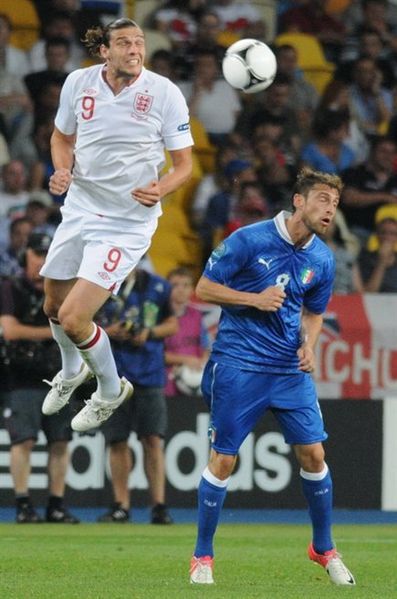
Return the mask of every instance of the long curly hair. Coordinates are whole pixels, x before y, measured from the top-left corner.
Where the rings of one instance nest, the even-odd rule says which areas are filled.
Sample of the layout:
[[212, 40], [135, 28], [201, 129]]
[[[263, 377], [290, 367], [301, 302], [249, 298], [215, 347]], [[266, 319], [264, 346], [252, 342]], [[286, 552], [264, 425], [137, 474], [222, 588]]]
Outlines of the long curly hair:
[[100, 56], [100, 46], [103, 44], [109, 48], [111, 31], [131, 27], [137, 28], [140, 26], [134, 21], [127, 18], [121, 18], [111, 22], [105, 26], [96, 26], [88, 29], [82, 41], [92, 56]]

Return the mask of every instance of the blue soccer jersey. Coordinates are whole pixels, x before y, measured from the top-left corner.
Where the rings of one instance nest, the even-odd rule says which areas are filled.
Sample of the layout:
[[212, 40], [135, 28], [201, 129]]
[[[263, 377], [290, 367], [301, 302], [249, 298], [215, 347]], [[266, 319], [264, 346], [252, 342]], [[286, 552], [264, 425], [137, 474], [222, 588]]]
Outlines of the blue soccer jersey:
[[223, 306], [216, 340], [213, 347], [212, 356], [215, 361], [248, 370], [278, 373], [299, 373], [297, 351], [301, 343], [301, 314], [303, 306], [312, 313], [322, 314], [325, 310], [331, 295], [335, 268], [334, 257], [327, 245], [314, 235], [303, 247], [295, 248], [287, 230], [285, 222], [286, 212], [281, 212], [274, 219], [257, 223], [237, 230], [214, 250], [208, 260], [203, 275], [212, 281], [240, 291], [258, 293], [270, 286], [281, 285], [287, 296], [281, 308], [275, 312], [269, 312], [243, 306]]

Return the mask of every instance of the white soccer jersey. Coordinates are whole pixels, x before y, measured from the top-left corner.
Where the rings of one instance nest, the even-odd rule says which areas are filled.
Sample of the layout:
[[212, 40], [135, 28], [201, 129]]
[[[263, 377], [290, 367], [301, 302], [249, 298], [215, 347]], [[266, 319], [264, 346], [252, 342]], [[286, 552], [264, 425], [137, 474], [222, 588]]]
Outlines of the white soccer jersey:
[[67, 136], [76, 133], [75, 156], [73, 179], [64, 204], [73, 210], [94, 213], [136, 223], [144, 223], [158, 218], [161, 213], [161, 203], [149, 208], [141, 205], [131, 197], [131, 191], [137, 187], [143, 187], [158, 178], [165, 161], [164, 149], [177, 150], [194, 145], [190, 132], [188, 109], [184, 97], [176, 85], [166, 78], [144, 69], [136, 81], [115, 95], [102, 76], [103, 65], [97, 65], [75, 71], [68, 76], [62, 89], [59, 108], [55, 121], [56, 127]]

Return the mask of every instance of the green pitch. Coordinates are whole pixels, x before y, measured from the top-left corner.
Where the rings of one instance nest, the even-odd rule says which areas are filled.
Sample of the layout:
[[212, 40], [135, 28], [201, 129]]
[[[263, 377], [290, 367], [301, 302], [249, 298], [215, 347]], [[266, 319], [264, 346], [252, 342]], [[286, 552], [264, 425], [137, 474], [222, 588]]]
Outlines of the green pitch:
[[167, 527], [133, 524], [28, 525], [0, 524], [0, 599], [165, 599], [206, 597], [228, 599], [318, 599], [352, 596], [356, 599], [392, 599], [397, 597], [397, 525], [340, 525], [333, 528], [339, 549], [356, 578], [357, 586], [353, 588], [337, 587], [331, 584], [325, 571], [308, 560], [305, 552], [309, 537], [309, 527], [300, 525], [224, 524], [218, 530], [216, 542], [215, 586], [195, 586], [189, 584], [188, 568], [195, 537], [195, 527], [191, 525], [175, 525]]

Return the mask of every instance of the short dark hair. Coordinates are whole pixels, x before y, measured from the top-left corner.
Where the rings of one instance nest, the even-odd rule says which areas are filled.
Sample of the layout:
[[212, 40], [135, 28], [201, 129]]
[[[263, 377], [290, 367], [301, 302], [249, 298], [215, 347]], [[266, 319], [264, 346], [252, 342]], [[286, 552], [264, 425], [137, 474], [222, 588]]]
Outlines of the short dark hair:
[[134, 28], [139, 28], [139, 25], [131, 19], [127, 18], [121, 18], [111, 22], [105, 26], [99, 26], [93, 27], [87, 30], [85, 36], [82, 40], [83, 43], [87, 48], [90, 54], [94, 56], [100, 55], [100, 47], [102, 44], [109, 48], [110, 42], [110, 38], [112, 31], [129, 27]]
[[300, 194], [306, 197], [308, 193], [315, 185], [320, 184], [326, 185], [337, 190], [340, 194], [343, 188], [343, 184], [341, 179], [338, 175], [316, 171], [308, 167], [304, 167], [299, 172], [293, 190], [293, 196], [296, 194]]

